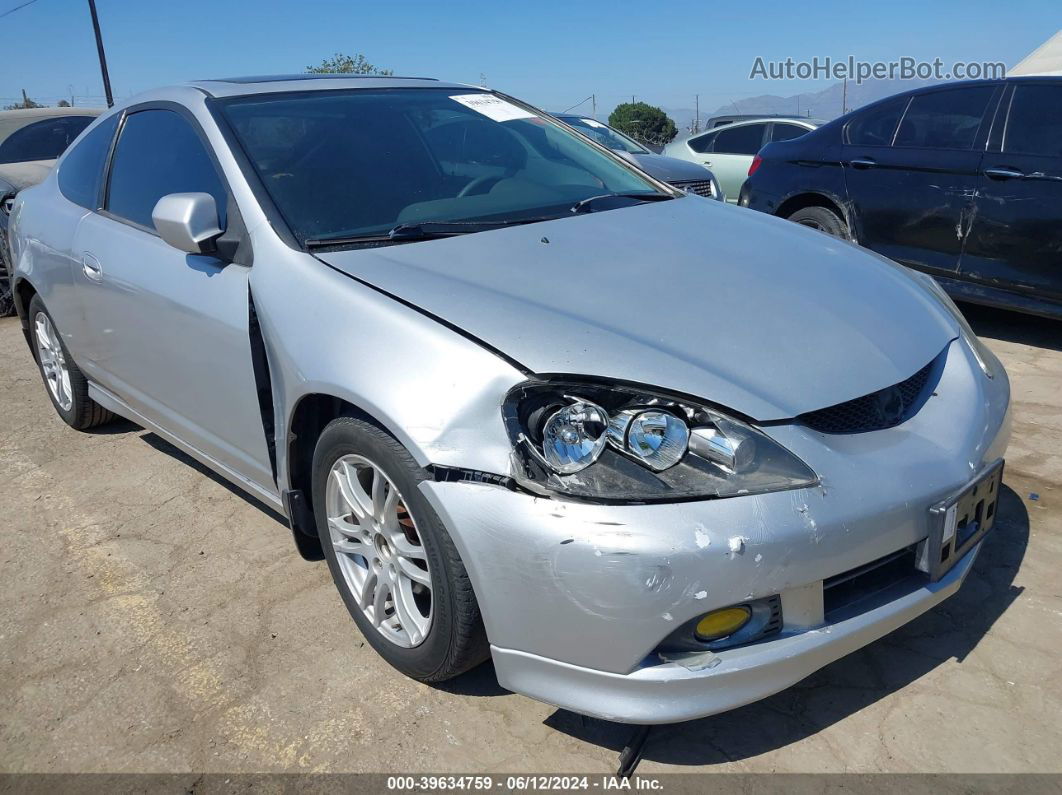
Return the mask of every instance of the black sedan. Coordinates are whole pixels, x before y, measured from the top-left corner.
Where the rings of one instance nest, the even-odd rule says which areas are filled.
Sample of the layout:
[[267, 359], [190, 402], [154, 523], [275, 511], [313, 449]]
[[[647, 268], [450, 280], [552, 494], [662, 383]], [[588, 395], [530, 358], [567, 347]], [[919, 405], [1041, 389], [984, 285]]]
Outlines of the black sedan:
[[898, 94], [843, 116], [801, 137], [767, 145], [755, 159], [738, 201], [741, 205], [789, 219], [853, 241], [911, 267], [930, 273], [956, 298], [1062, 319], [1062, 77], [1024, 77], [999, 80], [950, 83]]

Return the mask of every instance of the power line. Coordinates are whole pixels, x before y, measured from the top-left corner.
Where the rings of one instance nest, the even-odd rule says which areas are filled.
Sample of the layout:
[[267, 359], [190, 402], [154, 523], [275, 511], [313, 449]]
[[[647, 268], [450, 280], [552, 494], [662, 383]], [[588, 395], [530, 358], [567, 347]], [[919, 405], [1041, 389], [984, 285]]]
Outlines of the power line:
[[5, 17], [21, 9], [33, 4], [39, 0], [28, 0], [25, 2], [0, 14], [0, 18]]

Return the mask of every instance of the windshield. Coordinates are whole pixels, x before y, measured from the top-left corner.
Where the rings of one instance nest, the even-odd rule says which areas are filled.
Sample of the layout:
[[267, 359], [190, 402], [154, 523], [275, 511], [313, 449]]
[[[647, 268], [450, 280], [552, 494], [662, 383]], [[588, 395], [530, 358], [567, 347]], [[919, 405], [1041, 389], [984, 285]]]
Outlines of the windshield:
[[399, 88], [247, 96], [224, 101], [223, 111], [268, 193], [300, 242], [381, 235], [397, 227], [434, 222], [483, 221], [514, 222], [563, 216], [582, 200], [607, 194], [664, 195], [637, 173], [551, 120], [489, 93], [465, 89], [419, 89]]
[[632, 139], [612, 128], [593, 119], [578, 117], [561, 117], [563, 121], [607, 148], [617, 151], [635, 154], [646, 154], [650, 151]]

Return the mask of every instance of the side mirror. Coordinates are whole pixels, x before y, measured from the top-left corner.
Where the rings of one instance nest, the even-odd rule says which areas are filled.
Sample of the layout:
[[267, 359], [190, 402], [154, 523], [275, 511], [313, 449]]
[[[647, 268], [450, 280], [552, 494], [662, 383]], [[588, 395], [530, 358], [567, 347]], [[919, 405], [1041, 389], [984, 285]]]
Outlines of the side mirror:
[[182, 251], [192, 254], [210, 254], [216, 250], [216, 242], [223, 232], [219, 224], [219, 217], [215, 200], [211, 194], [200, 192], [170, 194], [159, 199], [152, 212], [152, 218], [156, 231], [166, 243]]

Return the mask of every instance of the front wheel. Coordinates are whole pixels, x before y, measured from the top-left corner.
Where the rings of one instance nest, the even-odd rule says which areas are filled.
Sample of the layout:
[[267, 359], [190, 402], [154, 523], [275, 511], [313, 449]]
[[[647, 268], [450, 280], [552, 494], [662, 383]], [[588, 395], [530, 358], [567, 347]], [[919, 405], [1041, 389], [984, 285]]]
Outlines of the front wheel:
[[387, 662], [406, 675], [423, 682], [441, 681], [457, 676], [484, 661], [490, 652], [469, 576], [446, 529], [417, 486], [426, 477], [406, 450], [392, 437], [370, 423], [350, 416], [333, 420], [320, 435], [313, 460], [313, 503], [320, 539], [333, 579], [350, 613], [366, 639]]
[[826, 207], [813, 206], [800, 209], [790, 215], [788, 219], [796, 223], [813, 228], [835, 237], [846, 239], [850, 238], [849, 230], [846, 222], [839, 214]]

